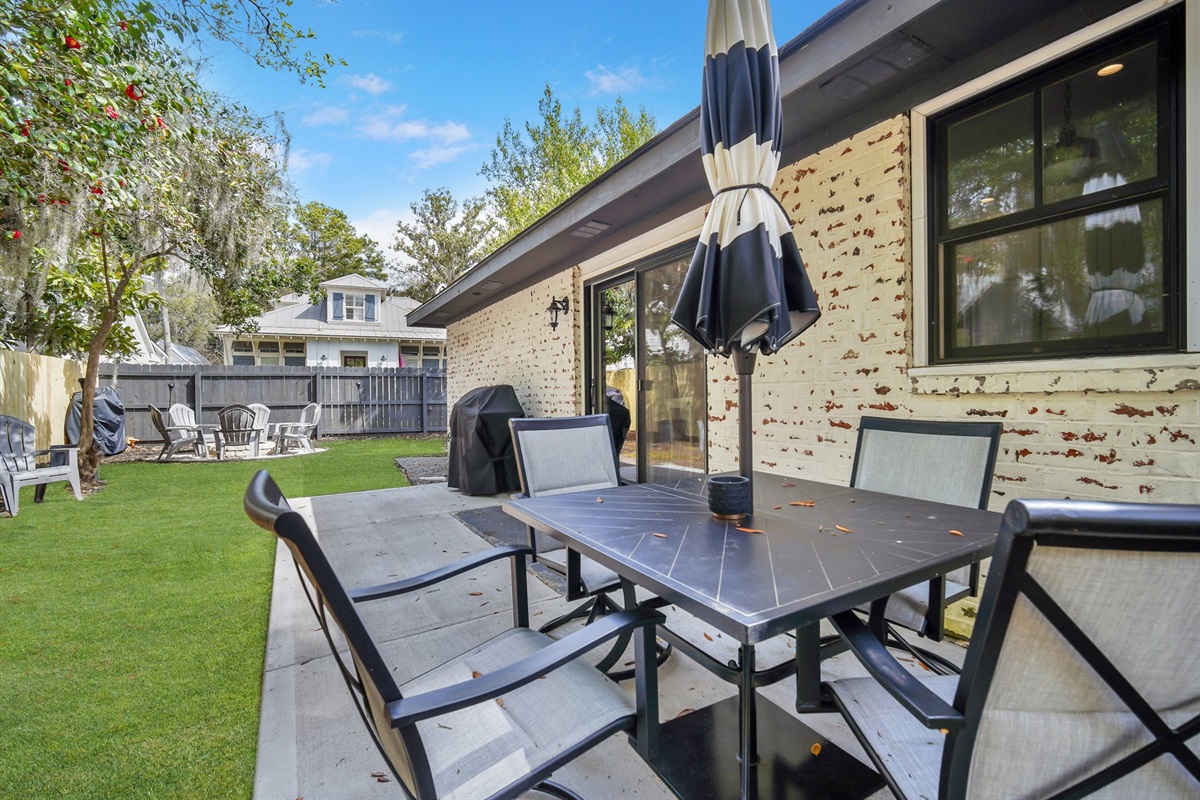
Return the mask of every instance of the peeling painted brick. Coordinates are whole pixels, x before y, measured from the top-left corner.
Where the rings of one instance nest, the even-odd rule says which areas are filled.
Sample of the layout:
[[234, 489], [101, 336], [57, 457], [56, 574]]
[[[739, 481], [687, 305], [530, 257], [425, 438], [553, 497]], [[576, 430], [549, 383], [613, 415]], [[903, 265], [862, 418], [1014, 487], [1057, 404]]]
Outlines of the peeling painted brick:
[[989, 411], [981, 409], [970, 409], [966, 412], [968, 416], [992, 417], [997, 416], [1003, 418], [1007, 417], [1007, 410], [993, 411]]
[[1177, 404], [1169, 407], [1160, 405], [1155, 407], [1161, 416], [1174, 416], [1180, 405]]
[[1136, 417], [1151, 417], [1154, 412], [1132, 407], [1124, 403], [1120, 403], [1117, 407], [1113, 409], [1111, 413], [1126, 416], [1131, 418]]
[[877, 394], [882, 395], [886, 395], [891, 392], [891, 388], [886, 386], [876, 386], [874, 390]]
[[1110, 490], [1115, 490], [1119, 488], [1117, 485], [1107, 485], [1096, 479], [1086, 476], [1075, 479], [1080, 483], [1098, 486], [1098, 487]]
[[849, 430], [853, 427], [849, 422], [841, 421], [829, 420], [829, 425], [832, 427], [845, 429]]

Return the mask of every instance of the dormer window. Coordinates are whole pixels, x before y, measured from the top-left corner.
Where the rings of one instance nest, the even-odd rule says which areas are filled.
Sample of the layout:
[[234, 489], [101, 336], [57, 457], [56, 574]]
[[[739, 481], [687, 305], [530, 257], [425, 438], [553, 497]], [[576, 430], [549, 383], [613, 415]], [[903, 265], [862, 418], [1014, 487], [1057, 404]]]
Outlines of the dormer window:
[[361, 293], [339, 292], [331, 292], [332, 305], [331, 314], [332, 320], [377, 322], [377, 306], [378, 296], [370, 293]]

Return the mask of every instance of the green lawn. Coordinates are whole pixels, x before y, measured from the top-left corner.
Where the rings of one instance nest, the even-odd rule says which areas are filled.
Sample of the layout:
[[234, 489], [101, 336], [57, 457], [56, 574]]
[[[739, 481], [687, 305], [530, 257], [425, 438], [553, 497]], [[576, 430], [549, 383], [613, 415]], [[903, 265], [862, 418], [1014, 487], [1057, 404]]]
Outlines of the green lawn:
[[266, 466], [289, 497], [328, 494], [405, 485], [404, 474], [393, 465], [395, 456], [444, 453], [442, 439], [375, 439], [321, 442], [329, 452], [297, 458], [242, 463], [119, 463], [100, 467], [107, 488], [78, 502], [59, 484], [50, 485], [43, 505], [34, 505], [32, 488], [23, 490], [20, 517], [0, 517], [0, 794], [0, 798], [247, 798], [252, 788], [261, 682], [275, 539], [246, 520], [240, 498], [253, 472]]

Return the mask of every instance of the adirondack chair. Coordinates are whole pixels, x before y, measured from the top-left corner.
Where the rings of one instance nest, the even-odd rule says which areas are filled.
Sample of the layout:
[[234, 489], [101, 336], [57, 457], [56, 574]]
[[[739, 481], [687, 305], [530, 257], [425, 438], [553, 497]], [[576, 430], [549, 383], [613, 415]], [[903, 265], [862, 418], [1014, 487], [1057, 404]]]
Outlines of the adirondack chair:
[[314, 449], [309, 438], [314, 434], [321, 415], [322, 405], [315, 403], [310, 403], [303, 409], [300, 422], [283, 422], [278, 424], [275, 434], [276, 446], [276, 452], [282, 454], [286, 452], [289, 446], [299, 447], [303, 452], [313, 452]]
[[149, 404], [151, 419], [161, 438], [163, 445], [158, 456], [157, 461], [170, 460], [180, 449], [191, 448], [196, 456], [202, 458], [208, 455], [204, 440], [203, 430], [197, 428], [168, 425], [161, 412], [155, 405]]
[[170, 426], [188, 428], [198, 428], [204, 437], [204, 447], [209, 449], [215, 447], [215, 434], [211, 431], [199, 426], [196, 414], [191, 407], [181, 403], [175, 403], [170, 406], [168, 413]]
[[259, 454], [260, 431], [255, 425], [255, 412], [245, 405], [239, 404], [232, 404], [221, 409], [218, 413], [220, 426], [216, 433], [218, 459], [223, 459], [228, 447], [247, 447], [250, 457], [257, 458]]
[[[78, 463], [78, 450], [76, 446], [66, 445], [53, 446], [48, 450], [37, 450], [35, 442], [35, 427], [31, 424], [13, 417], [0, 415], [0, 492], [11, 515], [16, 517], [19, 505], [19, 491], [22, 486], [40, 485], [65, 480], [70, 483], [77, 500], [82, 500]], [[66, 464], [58, 466], [38, 466], [37, 456], [48, 455], [53, 452], [66, 456]]]

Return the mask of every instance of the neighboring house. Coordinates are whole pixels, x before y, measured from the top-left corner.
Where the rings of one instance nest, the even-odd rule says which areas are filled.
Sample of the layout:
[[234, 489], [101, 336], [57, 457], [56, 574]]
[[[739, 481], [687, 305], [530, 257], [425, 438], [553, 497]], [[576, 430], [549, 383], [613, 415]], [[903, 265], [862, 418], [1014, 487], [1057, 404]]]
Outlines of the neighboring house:
[[[997, 511], [1016, 496], [1174, 502], [1200, 502], [1200, 195], [1200, 3], [1157, 0], [849, 0], [780, 50], [784, 140], [774, 193], [789, 213], [824, 315], [776, 356], [759, 357], [754, 381], [755, 467], [832, 482], [848, 483], [859, 419], [864, 414], [911, 418], [1000, 420], [1004, 428], [990, 506]], [[638, 430], [635, 458], [641, 480], [678, 467], [716, 472], [736, 468], [738, 395], [730, 361], [705, 355], [667, 321], [711, 198], [700, 157], [697, 110], [675, 123], [409, 315], [409, 322], [449, 331], [449, 402], [476, 386], [511, 383], [529, 416], [560, 416], [600, 410], [616, 364], [606, 364], [606, 341], [618, 312], [637, 325], [636, 380], [621, 383]], [[551, 329], [547, 306], [570, 301]]]
[[164, 364], [182, 364], [205, 365], [210, 363], [209, 359], [196, 349], [173, 342], [171, 346], [171, 354], [168, 358], [162, 342], [153, 340], [139, 310], [135, 309], [133, 314], [124, 319], [124, 324], [132, 330], [136, 349], [134, 353], [115, 358], [104, 354], [101, 358], [101, 363], [141, 364], [145, 365]]
[[325, 298], [314, 306], [306, 295], [291, 294], [280, 298], [273, 309], [256, 318], [257, 330], [252, 333], [238, 333], [229, 325], [216, 330], [223, 343], [225, 364], [271, 366], [414, 367], [441, 368], [445, 366], [445, 331], [411, 327], [406, 317], [419, 304], [411, 298], [389, 296], [385, 284], [354, 274], [320, 283]]

